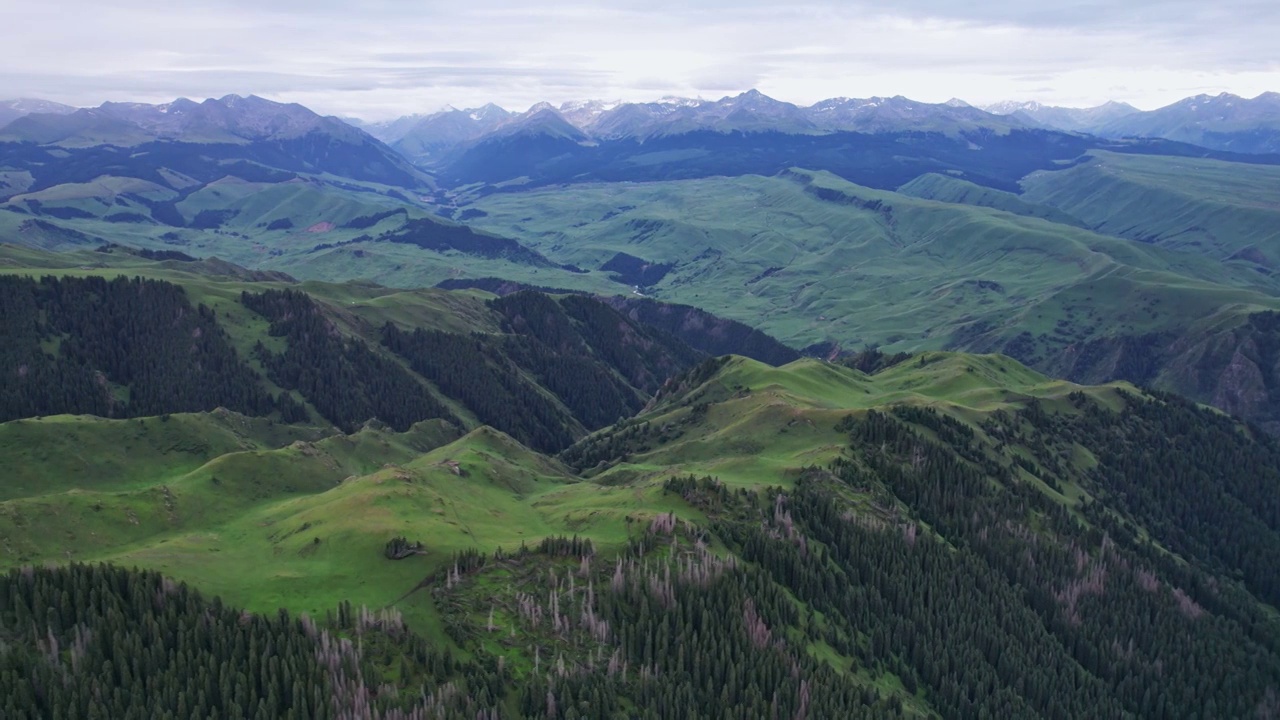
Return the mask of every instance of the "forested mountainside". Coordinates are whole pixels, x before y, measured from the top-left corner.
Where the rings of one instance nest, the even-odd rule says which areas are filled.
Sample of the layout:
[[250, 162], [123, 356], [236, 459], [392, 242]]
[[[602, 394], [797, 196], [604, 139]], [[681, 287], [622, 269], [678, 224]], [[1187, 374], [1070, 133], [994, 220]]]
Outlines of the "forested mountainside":
[[274, 399], [260, 384], [255, 373], [240, 358], [208, 306], [192, 307], [181, 287], [157, 280], [94, 277], [40, 278], [0, 275], [0, 305], [3, 309], [2, 364], [7, 370], [0, 403], [0, 420], [64, 413], [127, 417], [207, 410], [220, 406], [255, 415], [292, 407], [287, 395]]
[[[155, 693], [192, 712], [279, 717], [771, 717], [1269, 717], [1280, 709], [1280, 630], [1272, 610], [1280, 589], [1271, 558], [1280, 550], [1280, 445], [1229, 418], [1170, 396], [1052, 381], [1000, 357], [930, 353], [885, 360], [873, 374], [809, 359], [776, 369], [744, 358], [708, 359], [669, 382], [647, 411], [578, 442], [554, 460], [489, 429], [459, 437], [372, 429], [283, 450], [338, 465], [331, 477], [383, 456], [340, 482], [284, 490], [294, 471], [262, 476], [249, 504], [229, 515], [194, 510], [242, 487], [233, 464], [215, 462], [219, 485], [203, 470], [166, 483], [164, 503], [133, 505], [150, 537], [75, 551], [82, 559], [112, 558], [174, 574], [195, 589], [154, 574], [93, 565], [11, 570], [0, 582], [0, 674], [7, 718], [55, 714], [143, 717], [154, 709]], [[36, 507], [70, 509], [73, 495], [39, 494], [0, 503], [0, 538], [10, 547]], [[105, 539], [134, 526], [100, 490], [88, 492], [103, 506], [94, 531]], [[308, 568], [322, 574], [300, 594], [259, 594]], [[208, 557], [210, 532], [237, 537], [234, 557]], [[340, 581], [351, 562], [364, 566], [362, 590]], [[257, 552], [257, 568], [225, 573]], [[360, 596], [358, 604], [330, 600], [344, 591]]]
[[517, 118], [494, 111], [433, 121], [449, 148], [411, 127], [399, 146], [432, 156], [432, 175], [369, 135], [300, 107], [250, 98], [30, 113], [0, 131], [0, 241], [0, 297], [0, 713], [3, 717], [506, 718], [1280, 718], [1280, 441], [1280, 292], [1275, 157], [1233, 155], [1157, 139], [1108, 140], [1039, 128], [964, 106], [839, 100], [807, 111], [752, 93], [679, 111], [634, 106], [606, 114], [588, 131], [546, 106]]
[[[423, 323], [396, 317], [396, 303], [390, 301], [358, 318], [349, 303], [276, 282], [229, 280], [197, 273], [187, 284], [155, 278], [0, 274], [0, 290], [4, 295], [5, 378], [0, 387], [0, 420], [59, 414], [87, 414], [120, 418], [211, 410], [221, 407], [248, 415], [274, 415], [286, 422], [328, 422], [351, 433], [373, 418], [400, 432], [423, 420], [441, 419], [464, 428], [486, 423], [539, 450], [555, 452], [592, 430], [637, 413], [667, 378], [706, 357], [653, 321], [668, 317], [661, 309], [631, 318], [601, 300], [583, 295], [552, 296], [529, 290], [486, 301], [472, 294], [431, 291], [426, 297], [448, 300]], [[762, 334], [740, 330], [706, 336], [717, 351], [727, 349], [785, 362], [796, 357]], [[143, 272], [164, 274], [165, 265], [186, 269], [191, 263], [167, 258], [138, 265]], [[448, 303], [464, 304], [472, 316], [457, 326]], [[696, 321], [710, 326], [726, 324], [704, 313]], [[190, 301], [192, 295], [218, 298], [210, 304]]]

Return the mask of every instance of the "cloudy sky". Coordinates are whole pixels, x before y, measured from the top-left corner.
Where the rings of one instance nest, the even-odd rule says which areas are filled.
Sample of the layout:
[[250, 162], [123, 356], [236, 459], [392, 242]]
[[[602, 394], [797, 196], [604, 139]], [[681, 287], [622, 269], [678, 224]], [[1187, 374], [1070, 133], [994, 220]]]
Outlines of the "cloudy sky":
[[1280, 88], [1280, 5], [1276, 0], [1066, 0], [1053, 4], [1013, 0], [990, 0], [980, 3], [939, 0], [777, 2], [773, 0], [626, 0], [619, 2], [540, 2], [536, 0], [359, 0], [54, 0], [43, 2], [0, 0], [6, 20], [0, 30], [0, 97], [41, 97], [77, 105], [94, 105], [106, 100], [162, 101], [240, 93], [303, 103], [323, 113], [375, 119], [490, 102], [521, 110], [540, 100], [559, 102], [584, 98], [650, 100], [670, 95], [717, 98], [752, 88], [801, 105], [836, 96], [902, 95], [936, 103], [956, 96], [977, 104], [1012, 98], [1081, 106], [1118, 98], [1148, 110], [1192, 94], [1228, 91], [1249, 97]]

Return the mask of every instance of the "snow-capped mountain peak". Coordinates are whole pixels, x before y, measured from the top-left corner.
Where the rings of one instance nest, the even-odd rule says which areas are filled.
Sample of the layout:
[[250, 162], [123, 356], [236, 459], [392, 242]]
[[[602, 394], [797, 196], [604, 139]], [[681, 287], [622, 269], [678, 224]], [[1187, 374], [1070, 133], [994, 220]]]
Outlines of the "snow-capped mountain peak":
[[1043, 110], [1045, 106], [1038, 102], [1034, 101], [1016, 101], [1008, 100], [987, 105], [980, 108], [987, 112], [998, 115], [1011, 115], [1018, 112], [1033, 113]]
[[606, 101], [598, 100], [581, 100], [577, 101], [570, 101], [563, 103], [558, 110], [563, 114], [585, 112], [596, 114], [610, 110], [622, 104], [621, 100]]

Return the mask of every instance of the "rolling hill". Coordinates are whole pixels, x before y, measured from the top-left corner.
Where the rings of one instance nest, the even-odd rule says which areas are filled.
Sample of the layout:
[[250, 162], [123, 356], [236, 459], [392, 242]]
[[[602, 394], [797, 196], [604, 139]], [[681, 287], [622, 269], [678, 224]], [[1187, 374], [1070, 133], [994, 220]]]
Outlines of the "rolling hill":
[[[360, 680], [313, 679], [358, 689], [324, 699], [336, 712], [363, 702], [383, 713], [435, 710], [557, 717], [565, 706], [665, 716], [667, 697], [681, 696], [684, 716], [717, 717], [716, 705], [749, 715], [806, 709], [848, 717], [955, 717], [1006, 706], [1023, 718], [1091, 712], [1184, 717], [1180, 708], [1211, 706], [1228, 717], [1265, 711], [1280, 671], [1275, 619], [1267, 608], [1280, 590], [1268, 559], [1277, 542], [1274, 488], [1280, 477], [1280, 449], [1222, 415], [1126, 386], [1085, 387], [1050, 379], [1003, 357], [924, 352], [870, 374], [813, 359], [775, 368], [737, 356], [708, 360], [671, 380], [644, 412], [586, 437], [557, 457], [544, 456], [485, 426], [466, 433], [434, 421], [398, 433], [371, 424], [351, 434], [264, 425], [230, 413], [130, 420], [61, 417], [0, 423], [0, 436], [66, 438], [68, 431], [137, 449], [148, 471], [86, 456], [75, 479], [52, 487], [8, 486], [0, 508], [0, 562], [100, 560], [155, 570], [218, 597], [262, 634], [268, 620], [298, 633], [287, 648], [347, 640]], [[72, 645], [76, 631], [57, 616], [78, 601], [41, 606], [32, 594], [98, 568], [74, 566], [5, 575], [7, 605], [0, 611], [11, 663], [37, 663], [38, 640], [12, 619], [37, 611], [51, 621], [49, 636]], [[93, 632], [74, 652], [94, 657], [112, 620], [84, 611], [76, 617]], [[184, 445], [185, 425], [231, 441], [196, 449]], [[140, 606], [196, 613], [213, 613], [194, 597], [182, 603]], [[1194, 686], [1207, 661], [1232, 681]], [[1144, 485], [1133, 478], [1156, 466], [1185, 469]], [[66, 673], [93, 683], [97, 665], [68, 663]], [[232, 704], [236, 694], [214, 690], [199, 702]], [[6, 701], [56, 703], [13, 691]], [[710, 672], [727, 678], [708, 686], [697, 678]], [[162, 598], [193, 592], [171, 583]]]
[[[335, 120], [252, 97], [165, 106], [114, 105], [98, 110], [166, 148], [123, 156], [118, 147], [11, 144], [0, 179], [7, 197], [0, 207], [0, 235], [25, 245], [61, 250], [115, 243], [325, 281], [364, 279], [395, 287], [469, 286], [497, 279], [518, 285], [606, 295], [647, 294], [702, 309], [777, 335], [794, 348], [826, 354], [873, 344], [897, 349], [948, 348], [1006, 352], [1042, 370], [1088, 383], [1123, 378], [1172, 390], [1271, 423], [1270, 370], [1258, 313], [1275, 309], [1272, 166], [1194, 157], [1204, 151], [1167, 142], [1102, 141], [1038, 130], [968, 126], [909, 132], [846, 132], [839, 123], [783, 132], [713, 128], [599, 140], [548, 106], [511, 118], [484, 112], [494, 128], [451, 156], [454, 171], [441, 168], [442, 183], [478, 182], [451, 190], [404, 186], [404, 177], [369, 180], [350, 164], [322, 170], [298, 139], [321, 137]], [[816, 113], [750, 93], [715, 103], [667, 103], [670, 112], [754, 122]], [[832, 101], [825, 111], [915, 123], [914, 115], [944, 112], [955, 121], [979, 111], [960, 105], [918, 107], [897, 102]], [[586, 128], [631, 105], [565, 110]], [[332, 142], [356, 137], [385, 156], [391, 149], [345, 125]], [[797, 157], [835, 171], [792, 171]], [[481, 122], [457, 110], [458, 128]]]
[[1280, 188], [1280, 169], [1269, 166], [1228, 163], [1209, 159], [1144, 157], [1097, 152], [1070, 169], [1032, 174], [1022, 181], [1023, 200], [1053, 207], [1080, 219], [1093, 230], [1163, 247], [1207, 256], [1219, 261], [1242, 261], [1255, 264], [1262, 271], [1269, 271], [1280, 257], [1280, 230], [1277, 225], [1276, 188]]
[[[115, 151], [98, 147], [83, 152], [103, 157], [70, 156], [57, 161], [55, 150], [20, 146], [47, 175], [42, 179], [23, 169], [0, 170], [0, 224], [0, 237], [8, 242], [61, 251], [114, 243], [202, 258], [215, 257], [255, 268], [277, 269], [306, 278], [344, 280], [357, 277], [409, 286], [433, 285], [451, 277], [481, 277], [502, 274], [531, 278], [546, 276], [548, 285], [585, 289], [600, 288], [608, 281], [559, 267], [509, 239], [482, 233], [442, 217], [412, 189], [328, 175], [310, 175], [301, 168], [287, 171], [264, 167], [255, 160], [219, 161], [192, 146], [167, 160], [144, 153], [151, 165], [116, 166]], [[57, 175], [57, 163], [65, 162], [76, 175]], [[219, 146], [230, 151], [241, 146]]]
[[1168, 140], [1102, 140], [994, 116], [961, 103], [834, 99], [805, 109], [751, 92], [721, 100], [450, 111], [362, 131], [304, 109], [251, 97], [24, 114], [0, 130], [0, 241], [0, 286], [0, 718], [49, 717], [528, 718], [1271, 718], [1280, 712], [1280, 287], [1275, 158], [1234, 156]]
[[[1250, 348], [1267, 346], [1256, 330], [1278, 306], [1268, 258], [1275, 228], [1267, 211], [1268, 167], [1102, 153], [1072, 167], [1030, 175], [1020, 196], [942, 176], [925, 175], [893, 193], [854, 185], [826, 173], [791, 171], [774, 178], [750, 177], [657, 183], [579, 185], [571, 196], [557, 189], [488, 195], [473, 202], [474, 224], [517, 238], [555, 260], [586, 268], [616, 268], [626, 258], [642, 291], [660, 300], [687, 303], [757, 326], [795, 347], [953, 348], [1004, 352], [1055, 375], [1090, 382], [1125, 379], [1169, 389], [1270, 423], [1269, 362]], [[1195, 237], [1219, 238], [1216, 248]]]
[[116, 243], [201, 257], [217, 256], [249, 267], [288, 266], [293, 274], [315, 278], [400, 278], [403, 285], [431, 285], [473, 266], [481, 277], [509, 263], [529, 265], [528, 274], [555, 268], [506, 239], [480, 235], [436, 215], [434, 180], [380, 141], [334, 118], [324, 118], [298, 105], [278, 104], [254, 97], [231, 96], [197, 103], [183, 99], [161, 106], [117, 102], [68, 114], [32, 113], [0, 130], [0, 239], [57, 250]]

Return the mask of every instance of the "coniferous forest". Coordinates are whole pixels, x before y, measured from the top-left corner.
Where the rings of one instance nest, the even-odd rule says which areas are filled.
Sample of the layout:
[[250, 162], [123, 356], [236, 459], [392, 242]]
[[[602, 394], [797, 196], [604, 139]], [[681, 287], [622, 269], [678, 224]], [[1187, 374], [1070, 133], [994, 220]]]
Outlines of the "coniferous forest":
[[[189, 301], [190, 288], [160, 280], [0, 276], [5, 315], [3, 409], [9, 419], [69, 412], [127, 419], [134, 442], [151, 432], [137, 417], [228, 408], [268, 426], [324, 422], [331, 439], [282, 447], [274, 472], [333, 472], [333, 481], [238, 479], [267, 457], [250, 453], [190, 474], [175, 472], [135, 501], [131, 487], [44, 495], [22, 487], [0, 503], [0, 549], [25, 532], [88, 533], [95, 544], [118, 532], [160, 558], [225, 527], [181, 524], [247, 501], [249, 534], [267, 537], [261, 567], [324, 555], [343, 543], [362, 566], [398, 576], [395, 604], [367, 606], [344, 601], [304, 613], [288, 595], [252, 610], [152, 570], [92, 562], [13, 563], [0, 577], [0, 713], [6, 718], [830, 718], [1268, 718], [1280, 716], [1280, 444], [1261, 429], [1170, 395], [1127, 387], [1054, 386], [1028, 394], [1016, 363], [972, 356], [887, 354], [870, 347], [835, 364], [808, 359], [777, 368], [738, 357], [707, 357], [659, 326], [642, 322], [595, 298], [525, 291], [466, 303], [485, 322], [469, 333], [366, 317], [294, 287], [262, 287], [222, 294], [222, 309]], [[1000, 401], [980, 408], [912, 394], [938, 380], [975, 383]], [[799, 443], [801, 459], [826, 446], [826, 459], [743, 476], [741, 468]], [[528, 507], [540, 512], [527, 541], [488, 541], [490, 527], [529, 522]], [[338, 534], [329, 527], [349, 520], [371, 535]], [[425, 419], [451, 430], [411, 435]], [[297, 509], [316, 499], [335, 510]], [[201, 451], [175, 438], [178, 453]]]
[[256, 376], [230, 344], [211, 309], [202, 305], [193, 307], [179, 286], [154, 280], [57, 277], [32, 278], [0, 275], [0, 324], [3, 328], [0, 359], [7, 371], [0, 387], [0, 420], [64, 413], [124, 417], [207, 410], [222, 406], [248, 414], [267, 414], [274, 409], [273, 398], [262, 389]]
[[432, 418], [452, 418], [451, 413], [419, 382], [397, 364], [372, 352], [361, 340], [343, 335], [305, 293], [289, 290], [242, 294], [241, 303], [271, 321], [270, 335], [286, 339], [287, 347], [282, 353], [272, 353], [260, 341], [253, 351], [267, 369], [270, 378], [280, 386], [297, 391], [317, 408], [323, 416], [349, 432], [367, 420], [376, 418], [402, 431], [416, 422]]
[[[847, 416], [838, 424], [850, 443], [838, 462], [808, 468], [791, 488], [733, 489], [712, 477], [672, 477], [662, 492], [700, 511], [701, 523], [657, 514], [620, 552], [606, 554], [576, 537], [459, 556], [423, 585], [443, 614], [445, 636], [426, 640], [407, 629], [394, 611], [342, 606], [318, 618], [246, 614], [154, 574], [97, 565], [11, 571], [0, 583], [0, 671], [6, 717], [146, 717], [159, 697], [174, 717], [369, 717], [700, 718], [795, 717], [1144, 718], [1272, 717], [1280, 708], [1280, 633], [1269, 608], [1273, 568], [1254, 563], [1280, 535], [1273, 506], [1276, 443], [1176, 398], [1127, 395], [1121, 412], [1076, 393], [1069, 413], [1039, 406], [993, 414], [979, 430], [935, 410], [906, 407]], [[1157, 458], [1167, 483], [1193, 477], [1199, 491], [1187, 502], [1146, 501], [1128, 480]], [[1076, 482], [1095, 498], [1077, 514], [1066, 509], [1034, 479]], [[1083, 471], [1059, 466], [1079, 443], [1099, 460]], [[1001, 444], [1034, 448], [1039, 463], [994, 451]]]

